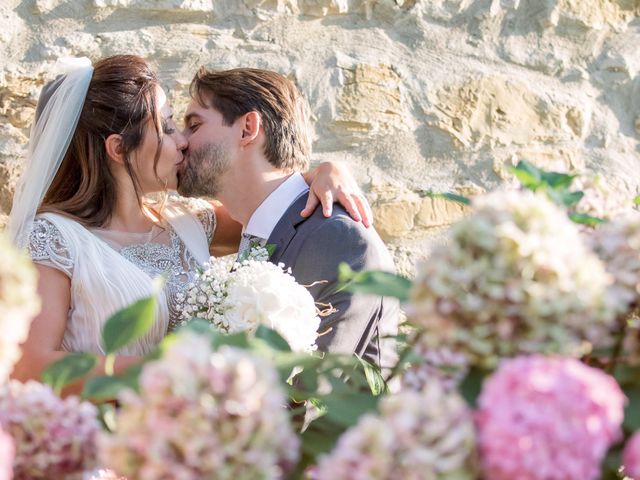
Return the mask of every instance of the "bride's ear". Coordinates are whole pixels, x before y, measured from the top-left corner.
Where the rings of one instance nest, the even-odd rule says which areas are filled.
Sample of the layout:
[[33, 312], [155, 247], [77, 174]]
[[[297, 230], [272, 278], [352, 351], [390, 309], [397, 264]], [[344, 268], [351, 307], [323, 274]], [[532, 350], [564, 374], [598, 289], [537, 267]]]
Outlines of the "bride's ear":
[[108, 157], [120, 164], [124, 164], [125, 160], [124, 150], [122, 142], [122, 137], [118, 134], [110, 134], [105, 140], [105, 147]]
[[260, 130], [261, 122], [261, 117], [259, 113], [255, 111], [251, 111], [242, 116], [239, 120], [240, 120], [242, 129], [241, 138], [241, 145], [245, 146], [253, 142], [257, 137]]

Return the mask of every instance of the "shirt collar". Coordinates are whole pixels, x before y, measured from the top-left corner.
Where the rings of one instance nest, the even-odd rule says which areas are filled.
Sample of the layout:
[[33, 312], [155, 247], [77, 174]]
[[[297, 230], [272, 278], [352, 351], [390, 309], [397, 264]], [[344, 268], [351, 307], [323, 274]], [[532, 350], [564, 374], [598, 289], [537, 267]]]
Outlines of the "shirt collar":
[[301, 195], [309, 190], [309, 188], [302, 175], [298, 172], [294, 172], [265, 199], [253, 213], [248, 223], [244, 233], [265, 239], [269, 238], [273, 230], [281, 218], [294, 201]]

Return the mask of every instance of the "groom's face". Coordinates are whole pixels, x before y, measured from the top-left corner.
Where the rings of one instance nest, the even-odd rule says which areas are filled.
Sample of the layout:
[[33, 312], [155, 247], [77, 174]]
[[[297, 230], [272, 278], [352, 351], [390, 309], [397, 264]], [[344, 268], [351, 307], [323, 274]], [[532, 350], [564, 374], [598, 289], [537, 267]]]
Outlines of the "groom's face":
[[195, 100], [191, 100], [185, 114], [185, 127], [184, 134], [189, 143], [182, 169], [178, 173], [178, 191], [181, 195], [190, 196], [219, 197], [225, 182], [225, 175], [232, 166], [234, 154], [233, 141], [237, 133], [233, 125], [225, 125], [221, 113], [212, 107], [206, 107], [200, 104]]

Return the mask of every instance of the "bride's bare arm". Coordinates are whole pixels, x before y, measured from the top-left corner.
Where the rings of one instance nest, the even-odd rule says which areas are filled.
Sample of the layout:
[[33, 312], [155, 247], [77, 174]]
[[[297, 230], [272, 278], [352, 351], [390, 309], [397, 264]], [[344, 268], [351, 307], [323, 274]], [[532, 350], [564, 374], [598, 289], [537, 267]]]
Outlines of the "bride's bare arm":
[[[305, 217], [311, 215], [320, 203], [325, 216], [330, 217], [334, 201], [339, 202], [355, 221], [361, 221], [368, 228], [371, 224], [373, 216], [367, 201], [347, 167], [337, 162], [327, 161], [303, 175], [305, 180], [310, 186], [310, 191], [307, 203], [301, 215]], [[220, 202], [212, 201], [216, 216], [216, 228], [210, 248], [210, 254], [216, 256], [222, 256], [234, 253], [238, 251], [242, 226], [230, 217], [229, 213]]]
[[[31, 379], [40, 381], [42, 373], [49, 365], [65, 356], [68, 352], [62, 351], [61, 346], [69, 311], [71, 298], [70, 279], [62, 272], [54, 268], [36, 264], [36, 268], [39, 274], [38, 289], [42, 304], [41, 313], [33, 320], [27, 339], [22, 346], [22, 355], [11, 376], [23, 382]], [[139, 357], [118, 356], [115, 362], [115, 373], [120, 373], [141, 360]], [[63, 395], [76, 394], [80, 393], [84, 385], [84, 381], [78, 381], [63, 390]], [[101, 357], [94, 371], [94, 375], [104, 375], [104, 357]]]
[[326, 161], [319, 164], [317, 168], [308, 172], [304, 175], [305, 179], [310, 186], [310, 191], [306, 206], [300, 214], [305, 217], [311, 215], [321, 202], [324, 217], [331, 217], [333, 202], [339, 202], [355, 221], [362, 222], [364, 226], [369, 227], [373, 219], [370, 207], [364, 195], [347, 167], [340, 162]]

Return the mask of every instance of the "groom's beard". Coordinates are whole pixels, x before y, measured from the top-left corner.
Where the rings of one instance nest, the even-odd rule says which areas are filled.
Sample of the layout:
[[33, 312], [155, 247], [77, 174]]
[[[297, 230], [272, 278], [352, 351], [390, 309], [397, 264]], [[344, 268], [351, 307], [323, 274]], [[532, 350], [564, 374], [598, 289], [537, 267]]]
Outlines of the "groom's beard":
[[222, 175], [229, 169], [231, 161], [229, 153], [222, 145], [211, 143], [205, 145], [197, 150], [189, 150], [187, 156], [185, 167], [179, 172], [178, 179], [178, 186], [177, 190], [180, 195], [189, 196], [216, 197], [220, 192], [222, 187], [221, 182]]

